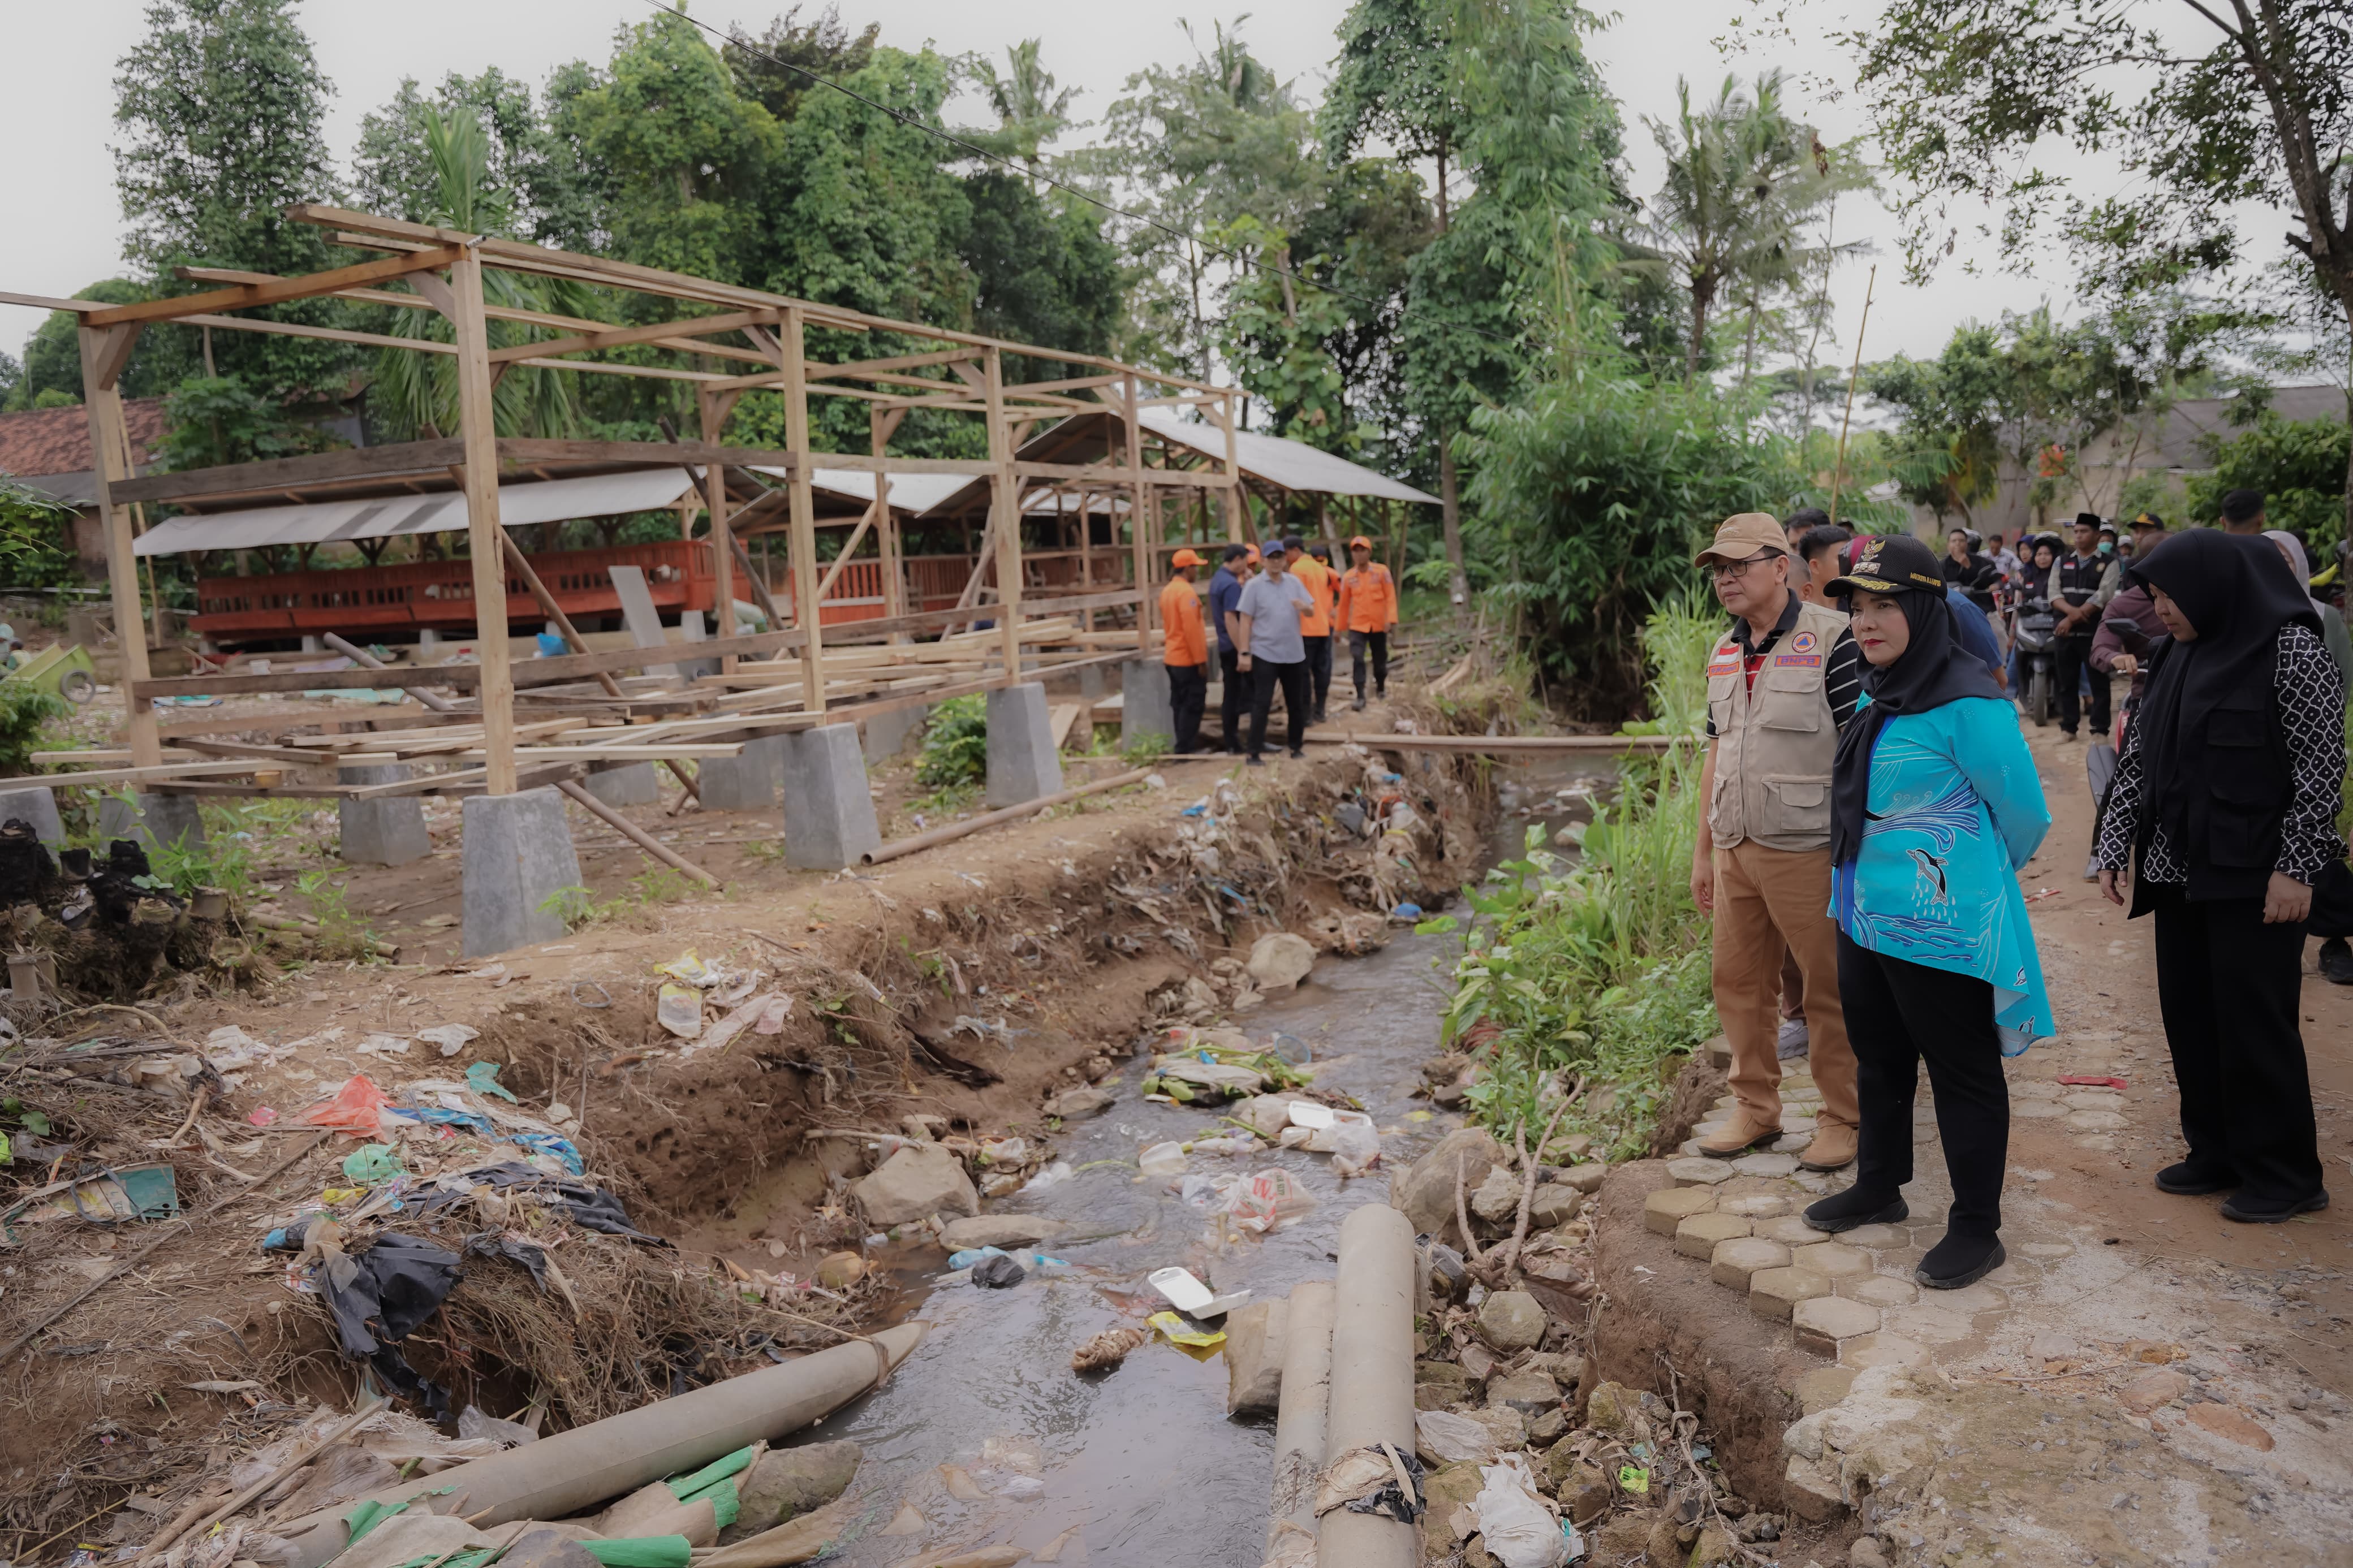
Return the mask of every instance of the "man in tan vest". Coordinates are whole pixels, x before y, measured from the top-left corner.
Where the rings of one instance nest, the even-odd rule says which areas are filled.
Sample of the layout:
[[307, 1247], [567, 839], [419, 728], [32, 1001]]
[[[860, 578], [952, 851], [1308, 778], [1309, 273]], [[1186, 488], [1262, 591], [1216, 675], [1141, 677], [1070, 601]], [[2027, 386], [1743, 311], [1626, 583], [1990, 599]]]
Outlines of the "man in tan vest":
[[1857, 1152], [1856, 1062], [1846, 1035], [1838, 988], [1836, 928], [1831, 918], [1831, 783], [1839, 733], [1853, 717], [1861, 689], [1861, 662], [1843, 614], [1801, 599], [1790, 587], [1792, 563], [1784, 530], [1769, 514], [1746, 513], [1727, 518], [1697, 558], [1734, 623], [1712, 651], [1707, 668], [1709, 748], [1703, 773], [1703, 808], [1692, 871], [1694, 900], [1714, 918], [1713, 982], [1717, 1010], [1732, 1051], [1731, 1089], [1737, 1101], [1725, 1124], [1700, 1141], [1704, 1154], [1730, 1159], [1783, 1136], [1777, 1039], [1778, 976], [1785, 950], [1801, 971], [1812, 1077], [1824, 1100], [1812, 1140], [1798, 1158], [1809, 1170], [1833, 1171], [1852, 1163]]

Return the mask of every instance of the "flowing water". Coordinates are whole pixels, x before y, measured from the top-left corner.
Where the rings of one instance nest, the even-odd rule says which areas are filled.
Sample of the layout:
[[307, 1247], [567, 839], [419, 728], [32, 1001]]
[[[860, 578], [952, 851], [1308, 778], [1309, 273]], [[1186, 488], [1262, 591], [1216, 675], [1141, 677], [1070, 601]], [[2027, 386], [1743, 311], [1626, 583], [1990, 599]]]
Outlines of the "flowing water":
[[[1272, 1420], [1226, 1417], [1227, 1364], [1214, 1351], [1201, 1361], [1155, 1338], [1108, 1375], [1074, 1376], [1070, 1353], [1101, 1330], [1134, 1325], [1166, 1306], [1144, 1278], [1164, 1265], [1182, 1265], [1215, 1289], [1280, 1298], [1299, 1279], [1332, 1277], [1341, 1221], [1358, 1204], [1388, 1201], [1387, 1166], [1401, 1167], [1458, 1120], [1409, 1096], [1435, 1046], [1447, 993], [1441, 982], [1461, 939], [1401, 931], [1385, 950], [1361, 960], [1321, 960], [1307, 983], [1236, 1021], [1258, 1040], [1280, 1030], [1309, 1044], [1319, 1065], [1315, 1083], [1356, 1097], [1383, 1130], [1383, 1167], [1344, 1183], [1324, 1155], [1276, 1149], [1242, 1156], [1192, 1155], [1187, 1171], [1216, 1175], [1282, 1166], [1319, 1200], [1311, 1213], [1263, 1237], [1219, 1232], [1218, 1215], [1181, 1200], [1171, 1179], [1140, 1179], [1134, 1162], [1145, 1146], [1209, 1135], [1218, 1115], [1208, 1108], [1145, 1102], [1136, 1089], [1147, 1058], [1139, 1055], [1103, 1084], [1119, 1094], [1110, 1111], [1069, 1127], [1054, 1140], [1054, 1156], [1082, 1171], [1053, 1187], [991, 1204], [989, 1213], [1035, 1213], [1071, 1223], [1073, 1232], [1039, 1248], [1072, 1267], [1038, 1271], [1009, 1289], [930, 1282], [946, 1269], [935, 1247], [880, 1259], [905, 1272], [917, 1291], [909, 1314], [934, 1325], [927, 1340], [881, 1391], [794, 1440], [855, 1439], [865, 1453], [855, 1484], [863, 1520], [839, 1560], [860, 1566], [897, 1564], [1002, 1543], [1095, 1568], [1247, 1568], [1262, 1561], [1271, 1473]], [[1534, 817], [1509, 810], [1509, 795], [1494, 847], [1516, 854], [1527, 822], [1569, 820], [1548, 798]], [[923, 1517], [920, 1533], [880, 1534], [905, 1504]], [[1514, 769], [1523, 784], [1550, 789], [1573, 775]]]

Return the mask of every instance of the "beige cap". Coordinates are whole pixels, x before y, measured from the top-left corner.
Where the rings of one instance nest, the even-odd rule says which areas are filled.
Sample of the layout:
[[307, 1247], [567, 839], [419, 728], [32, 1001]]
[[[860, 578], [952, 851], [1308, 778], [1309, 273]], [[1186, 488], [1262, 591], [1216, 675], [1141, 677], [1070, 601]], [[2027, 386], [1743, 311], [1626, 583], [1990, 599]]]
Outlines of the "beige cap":
[[1746, 560], [1767, 551], [1787, 555], [1789, 552], [1787, 535], [1780, 522], [1768, 513], [1752, 512], [1729, 516], [1719, 526], [1711, 543], [1695, 555], [1694, 563], [1704, 565], [1714, 559], [1730, 563]]

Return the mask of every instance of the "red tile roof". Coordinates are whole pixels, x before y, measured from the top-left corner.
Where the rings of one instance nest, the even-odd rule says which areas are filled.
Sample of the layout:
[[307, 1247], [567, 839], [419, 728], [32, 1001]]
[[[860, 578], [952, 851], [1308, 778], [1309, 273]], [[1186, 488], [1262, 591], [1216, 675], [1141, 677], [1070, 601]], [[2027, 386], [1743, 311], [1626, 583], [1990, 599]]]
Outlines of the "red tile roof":
[[[88, 413], [82, 405], [0, 414], [0, 471], [21, 478], [83, 472], [93, 468]], [[125, 400], [124, 409], [135, 465], [145, 466], [166, 427], [162, 398]]]

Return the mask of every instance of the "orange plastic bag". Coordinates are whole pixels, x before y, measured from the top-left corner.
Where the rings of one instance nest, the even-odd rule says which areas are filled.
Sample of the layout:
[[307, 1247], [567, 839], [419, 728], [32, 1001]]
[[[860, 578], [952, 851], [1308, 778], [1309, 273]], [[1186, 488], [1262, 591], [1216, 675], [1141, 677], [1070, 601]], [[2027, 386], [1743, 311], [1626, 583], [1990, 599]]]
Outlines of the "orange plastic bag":
[[392, 1103], [365, 1075], [354, 1075], [347, 1080], [334, 1097], [306, 1110], [298, 1119], [306, 1124], [329, 1128], [351, 1136], [373, 1138], [377, 1134], [379, 1110]]

